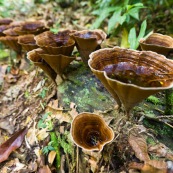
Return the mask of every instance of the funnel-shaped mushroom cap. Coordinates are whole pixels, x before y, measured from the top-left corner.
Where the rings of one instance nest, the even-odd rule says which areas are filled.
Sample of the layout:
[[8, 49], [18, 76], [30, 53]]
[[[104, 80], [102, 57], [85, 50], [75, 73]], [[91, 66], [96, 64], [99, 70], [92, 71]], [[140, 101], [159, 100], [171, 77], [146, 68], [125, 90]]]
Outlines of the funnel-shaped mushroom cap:
[[45, 60], [56, 73], [61, 75], [66, 67], [76, 58], [74, 57], [66, 56], [61, 54], [55, 55], [47, 54], [44, 50], [40, 49], [38, 49], [36, 50], [39, 55]]
[[158, 33], [154, 33], [150, 35], [148, 35], [150, 36], [145, 39], [140, 39], [140, 45], [143, 51], [144, 50], [150, 50], [154, 52], [158, 52], [157, 53], [165, 55], [165, 56], [168, 55], [169, 52], [173, 51], [173, 38], [169, 36], [160, 34]]
[[84, 112], [76, 116], [72, 122], [71, 127], [71, 134], [74, 141], [76, 145], [77, 145], [85, 150], [96, 151], [100, 151], [103, 149], [104, 145], [110, 142], [114, 139], [114, 133], [112, 129], [106, 124], [103, 118], [98, 115], [91, 113]]
[[18, 35], [14, 30], [14, 28], [9, 26], [9, 29], [4, 30], [3, 32], [5, 35], [12, 36], [18, 36]]
[[38, 49], [35, 49], [27, 53], [27, 57], [30, 61], [34, 63], [34, 65], [35, 65], [41, 68], [55, 83], [56, 74], [54, 70], [43, 60], [37, 52], [36, 50]]
[[13, 20], [12, 19], [4, 18], [2, 19], [0, 19], [0, 25], [9, 25]]
[[77, 48], [79, 52], [84, 63], [87, 63], [89, 58], [89, 54], [94, 51], [100, 48], [100, 46], [103, 40], [105, 40], [107, 35], [101, 30], [97, 29], [95, 30], [88, 30], [78, 31], [73, 34], [71, 34], [71, 37], [75, 39], [76, 45]]
[[[159, 91], [167, 89], [173, 87], [173, 61], [168, 59], [164, 56], [150, 51], [138, 51], [116, 47], [112, 48], [107, 48], [103, 49], [93, 52], [90, 56], [89, 65], [94, 74], [104, 83], [106, 79], [106, 87], [113, 89], [109, 92], [114, 96], [115, 92], [119, 98], [123, 104], [127, 113], [138, 103], [149, 96], [158, 92]], [[99, 74], [104, 71], [104, 75], [99, 76]], [[113, 90], [114, 92], [110, 92]]]
[[4, 31], [8, 29], [10, 27], [7, 25], [0, 25], [0, 36], [5, 36], [5, 35]]
[[6, 45], [10, 48], [14, 50], [16, 52], [20, 54], [21, 53], [21, 49], [22, 49], [20, 44], [18, 44], [18, 36], [2, 36], [4, 37], [0, 37], [0, 42], [1, 42]]
[[11, 27], [9, 28], [19, 27], [23, 25], [24, 23], [24, 21], [13, 21], [15, 22], [11, 22], [9, 26]]
[[26, 21], [28, 22], [24, 22], [20, 27], [16, 27], [15, 30], [15, 31], [18, 35], [33, 34], [38, 34], [48, 29], [45, 28], [45, 27], [44, 23], [39, 21]]
[[34, 38], [35, 35], [28, 34], [28, 35], [19, 36], [18, 38], [18, 42], [22, 47], [26, 52], [27, 50], [27, 52], [37, 48], [39, 47], [36, 45], [36, 42]]
[[61, 54], [65, 55], [70, 56], [72, 52], [75, 45], [75, 41], [71, 38], [70, 38], [69, 34], [71, 33], [70, 30], [65, 30], [55, 34], [50, 31], [47, 31], [38, 35], [35, 37], [36, 43], [36, 44], [46, 52], [49, 54], [58, 55], [56, 54]]

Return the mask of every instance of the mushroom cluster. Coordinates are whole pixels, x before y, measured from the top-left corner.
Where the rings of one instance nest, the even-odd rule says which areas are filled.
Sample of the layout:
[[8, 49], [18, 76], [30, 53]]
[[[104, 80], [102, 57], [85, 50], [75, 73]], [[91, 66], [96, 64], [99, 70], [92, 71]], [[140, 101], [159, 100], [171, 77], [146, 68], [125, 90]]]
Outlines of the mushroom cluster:
[[[34, 37], [36, 44], [39, 48], [28, 52], [28, 58], [36, 65], [42, 68], [51, 78], [58, 86], [63, 80], [63, 73], [65, 69], [75, 58], [72, 54], [75, 44], [81, 55], [84, 62], [85, 64], [89, 58], [89, 54], [93, 51], [99, 48], [102, 42], [106, 37], [106, 35], [103, 31], [99, 30], [92, 30], [94, 31], [86, 30], [82, 31], [68, 30], [62, 30], [64, 31], [60, 31], [56, 34], [50, 31], [46, 31], [42, 33], [41, 33]], [[87, 54], [83, 53], [83, 50], [87, 50]]]
[[[8, 19], [2, 19], [2, 22], [0, 19], [0, 24], [4, 23], [3, 24], [3, 25], [0, 25], [0, 41], [8, 47], [13, 50], [17, 53], [17, 58], [20, 59], [22, 58], [22, 49], [25, 51], [29, 51], [37, 47], [34, 38], [35, 34], [37, 34], [46, 30], [48, 28], [46, 28], [44, 23], [39, 21], [25, 21], [27, 22], [21, 21], [17, 21], [13, 22], [12, 20]], [[7, 25], [4, 25], [5, 23]], [[23, 36], [20, 36], [21, 35]]]

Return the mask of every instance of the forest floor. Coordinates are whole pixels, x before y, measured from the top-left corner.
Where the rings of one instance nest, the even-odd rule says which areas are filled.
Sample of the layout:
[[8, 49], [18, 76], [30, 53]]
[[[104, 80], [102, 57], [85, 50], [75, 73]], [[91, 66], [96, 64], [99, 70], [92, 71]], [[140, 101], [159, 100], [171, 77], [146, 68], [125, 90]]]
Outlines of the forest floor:
[[[112, 97], [106, 90], [98, 79], [94, 75], [89, 68], [82, 62], [79, 56], [69, 65], [64, 74], [66, 77], [62, 84], [57, 87], [46, 75], [42, 70], [30, 63], [26, 56], [26, 52], [23, 52], [23, 58], [20, 63], [16, 63], [15, 54], [9, 54], [9, 50], [5, 47], [1, 45], [1, 49], [7, 51], [7, 55], [1, 56], [0, 65], [0, 81], [1, 85], [0, 96], [0, 143], [3, 144], [7, 139], [11, 139], [8, 144], [1, 145], [0, 152], [0, 157], [8, 156], [0, 165], [0, 172], [3, 173], [27, 173], [32, 172], [47, 173], [51, 172], [72, 173], [124, 173], [129, 172], [133, 173], [142, 172], [149, 172], [153, 173], [162, 172], [166, 172], [168, 169], [167, 165], [173, 165], [173, 116], [164, 116], [165, 102], [165, 93], [161, 92], [145, 100], [133, 109], [130, 120], [128, 120], [123, 110], [119, 111], [116, 107], [116, 103]], [[101, 152], [90, 152], [83, 150], [75, 145], [72, 140], [70, 133], [70, 126], [72, 121], [75, 116], [83, 112], [91, 112], [102, 116], [106, 122], [113, 130], [115, 134], [114, 140], [109, 144], [107, 144]], [[78, 30], [87, 29], [94, 17], [83, 14], [83, 9], [79, 9], [72, 13], [72, 9], [68, 8], [63, 11], [59, 9], [56, 12], [50, 9], [55, 7], [55, 3], [48, 3], [45, 9], [45, 5], [40, 5], [34, 9], [28, 16], [21, 16], [21, 14], [16, 14], [15, 20], [44, 20], [49, 23], [56, 23], [57, 29], [74, 29]], [[115, 37], [104, 42], [103, 47], [112, 47], [118, 44]], [[14, 150], [9, 156], [6, 152], [10, 150], [11, 145], [18, 142], [22, 142], [21, 147]], [[14, 62], [17, 64], [15, 68], [11, 66], [10, 55]], [[60, 163], [57, 163], [57, 151], [60, 155]], [[55, 150], [54, 145], [55, 140], [59, 150]], [[51, 136], [56, 135], [56, 139]], [[14, 134], [14, 138], [10, 138]]]

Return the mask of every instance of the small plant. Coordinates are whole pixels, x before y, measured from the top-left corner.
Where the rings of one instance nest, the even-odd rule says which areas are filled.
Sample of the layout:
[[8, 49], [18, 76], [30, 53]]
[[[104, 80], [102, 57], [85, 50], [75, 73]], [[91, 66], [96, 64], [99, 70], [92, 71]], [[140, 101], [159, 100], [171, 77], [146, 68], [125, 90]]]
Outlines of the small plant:
[[70, 132], [66, 131], [65, 131], [63, 135], [64, 136], [58, 136], [58, 141], [60, 145], [63, 149], [66, 154], [72, 154], [73, 148], [70, 138]]
[[41, 98], [45, 98], [46, 94], [48, 90], [46, 87], [44, 87], [39, 94], [39, 95]]
[[49, 111], [47, 114], [46, 112], [38, 122], [37, 127], [40, 128], [46, 128], [48, 126], [48, 122], [46, 121], [48, 117], [51, 113]]
[[[107, 22], [107, 33], [112, 35], [116, 35], [120, 37], [121, 39], [121, 47], [135, 49], [137, 49], [139, 45], [139, 39], [141, 39], [145, 35], [147, 23], [145, 19], [141, 25], [139, 14], [140, 9], [145, 8], [143, 4], [144, 3], [135, 3], [128, 1], [130, 0], [120, 1], [116, 1], [110, 0], [106, 1], [97, 0], [95, 8], [97, 9], [91, 13], [97, 16], [98, 16], [95, 21], [91, 27], [91, 29], [100, 28], [103, 23]], [[139, 35], [137, 36], [136, 32], [139, 32]]]
[[45, 146], [42, 150], [43, 154], [47, 155], [50, 151], [55, 150], [53, 146], [52, 145], [53, 141], [50, 141], [47, 146]]

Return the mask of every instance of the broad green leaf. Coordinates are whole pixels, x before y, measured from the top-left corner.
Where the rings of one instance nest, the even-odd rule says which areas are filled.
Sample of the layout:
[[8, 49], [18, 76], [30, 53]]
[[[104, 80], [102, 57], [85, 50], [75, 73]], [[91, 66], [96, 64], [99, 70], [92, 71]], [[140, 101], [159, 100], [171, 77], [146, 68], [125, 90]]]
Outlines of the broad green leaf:
[[129, 34], [128, 41], [130, 45], [131, 50], [132, 49], [136, 49], [136, 30], [134, 26], [132, 29], [131, 27]]
[[121, 43], [121, 47], [125, 48], [129, 48], [130, 44], [129, 46], [128, 37], [128, 32], [126, 28], [123, 28], [122, 35]]
[[110, 33], [116, 26], [117, 25], [119, 24], [121, 19], [121, 15], [122, 9], [120, 8], [118, 8], [113, 14], [111, 18], [109, 19], [108, 26], [108, 33]]
[[144, 37], [147, 25], [147, 24], [146, 20], [144, 20], [141, 25], [140, 31], [138, 37], [137, 36], [137, 41], [141, 40], [140, 39]]
[[129, 10], [128, 13], [130, 16], [138, 20], [139, 20], [139, 8], [133, 8]]
[[91, 29], [99, 28], [99, 27], [101, 24], [110, 14], [112, 12], [115, 10], [115, 7], [108, 7], [110, 8], [105, 8], [102, 10], [100, 10], [100, 14], [99, 15], [101, 16], [99, 16], [91, 27]]

